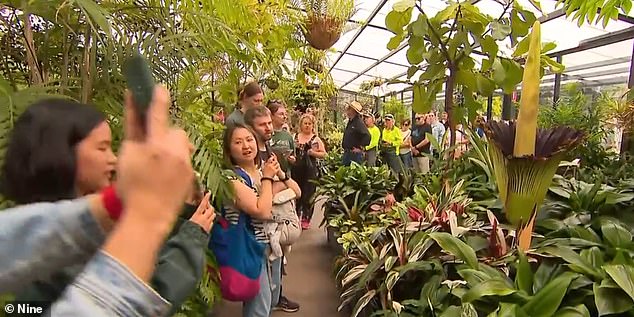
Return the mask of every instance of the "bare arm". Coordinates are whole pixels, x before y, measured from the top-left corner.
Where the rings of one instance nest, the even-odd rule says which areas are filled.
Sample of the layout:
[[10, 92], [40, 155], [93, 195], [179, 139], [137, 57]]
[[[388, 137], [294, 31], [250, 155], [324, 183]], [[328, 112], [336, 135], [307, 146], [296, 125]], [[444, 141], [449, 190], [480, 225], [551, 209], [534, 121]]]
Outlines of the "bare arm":
[[286, 175], [282, 172], [279, 173], [282, 174], [277, 176], [281, 179], [273, 183], [273, 193], [275, 194], [279, 192], [288, 188], [294, 191], [297, 197], [297, 198], [301, 197], [301, 190], [299, 186], [293, 179], [289, 178], [283, 181], [281, 180], [285, 179], [287, 175]]
[[259, 195], [259, 198], [254, 190], [238, 180], [233, 180], [232, 183], [235, 193], [235, 197], [239, 197], [239, 199], [235, 199], [235, 203], [236, 207], [253, 217], [259, 219], [272, 219], [272, 182], [268, 180], [263, 179]]
[[315, 140], [317, 144], [317, 147], [315, 147], [311, 148], [308, 152], [310, 156], [320, 159], [323, 159], [327, 154], [325, 150], [325, 147], [322, 141], [318, 136]]

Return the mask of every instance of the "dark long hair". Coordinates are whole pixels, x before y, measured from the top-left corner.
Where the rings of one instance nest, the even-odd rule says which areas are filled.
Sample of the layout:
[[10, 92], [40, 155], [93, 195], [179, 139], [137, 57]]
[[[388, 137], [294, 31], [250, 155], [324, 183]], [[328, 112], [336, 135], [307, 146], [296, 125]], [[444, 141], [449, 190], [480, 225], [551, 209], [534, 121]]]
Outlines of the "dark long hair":
[[84, 139], [100, 124], [105, 121], [105, 116], [99, 111], [91, 106], [64, 99], [45, 99], [32, 104], [17, 120], [10, 136], [0, 177], [0, 192], [7, 198], [19, 204], [67, 199], [76, 198], [75, 182], [77, 163], [76, 146]]
[[[256, 151], [260, 150], [259, 149], [259, 142], [256, 134], [253, 129], [246, 125], [240, 123], [236, 123], [226, 128], [223, 135], [223, 152], [225, 168], [229, 169], [233, 169], [237, 164], [231, 156], [231, 140], [235, 130], [240, 129], [245, 129], [249, 131], [253, 136], [256, 141]], [[260, 161], [259, 159], [259, 155], [255, 156], [254, 163], [259, 166]]]

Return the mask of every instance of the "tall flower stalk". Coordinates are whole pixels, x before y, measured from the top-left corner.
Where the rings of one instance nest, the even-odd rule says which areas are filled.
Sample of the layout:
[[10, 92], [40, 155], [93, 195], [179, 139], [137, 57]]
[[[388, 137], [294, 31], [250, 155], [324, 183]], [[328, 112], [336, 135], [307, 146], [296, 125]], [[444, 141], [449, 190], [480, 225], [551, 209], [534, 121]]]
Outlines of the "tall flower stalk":
[[537, 124], [537, 117], [539, 105], [541, 44], [540, 31], [540, 24], [537, 20], [533, 26], [530, 36], [530, 45], [523, 75], [521, 100], [517, 122], [508, 122], [490, 121], [485, 126], [485, 132], [491, 144], [489, 148], [496, 176], [497, 185], [507, 218], [512, 224], [517, 226], [518, 248], [525, 251], [530, 248], [533, 228], [537, 212], [544, 199], [559, 164], [567, 152], [579, 143], [583, 137], [583, 132], [562, 126], [548, 129], [538, 129]]

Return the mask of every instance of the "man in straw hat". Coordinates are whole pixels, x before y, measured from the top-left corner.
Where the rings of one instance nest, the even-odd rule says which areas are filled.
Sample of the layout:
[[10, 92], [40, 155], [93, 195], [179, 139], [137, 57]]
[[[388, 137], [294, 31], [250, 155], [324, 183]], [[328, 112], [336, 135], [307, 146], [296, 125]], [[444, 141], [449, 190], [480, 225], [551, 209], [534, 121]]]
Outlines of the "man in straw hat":
[[370, 134], [362, 119], [361, 114], [363, 107], [358, 101], [353, 101], [346, 104], [346, 114], [349, 120], [344, 132], [342, 147], [344, 151], [342, 162], [344, 166], [349, 166], [353, 162], [361, 164], [363, 160], [363, 154], [365, 146], [369, 145], [371, 138]]

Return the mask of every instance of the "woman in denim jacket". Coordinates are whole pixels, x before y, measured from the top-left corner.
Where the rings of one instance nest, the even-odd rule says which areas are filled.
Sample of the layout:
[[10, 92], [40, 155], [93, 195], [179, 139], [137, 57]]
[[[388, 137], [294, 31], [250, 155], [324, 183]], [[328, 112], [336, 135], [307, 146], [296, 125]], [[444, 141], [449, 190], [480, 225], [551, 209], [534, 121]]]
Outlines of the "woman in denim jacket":
[[[41, 101], [29, 107], [18, 120], [12, 133], [2, 171], [2, 193], [8, 198], [20, 204], [71, 199], [99, 191], [111, 183], [116, 163], [116, 158], [111, 149], [111, 132], [103, 114], [92, 107], [61, 99], [51, 99]], [[205, 261], [205, 252], [210, 224], [200, 220], [199, 224], [186, 220], [165, 243], [159, 255], [156, 271], [151, 280], [152, 287], [165, 299], [172, 303], [172, 313], [177, 309], [195, 289], [202, 275]], [[58, 299], [66, 288], [84, 268], [85, 262], [64, 268], [54, 274], [46, 281], [36, 281], [29, 287], [16, 295], [18, 301], [42, 301], [47, 306]]]

